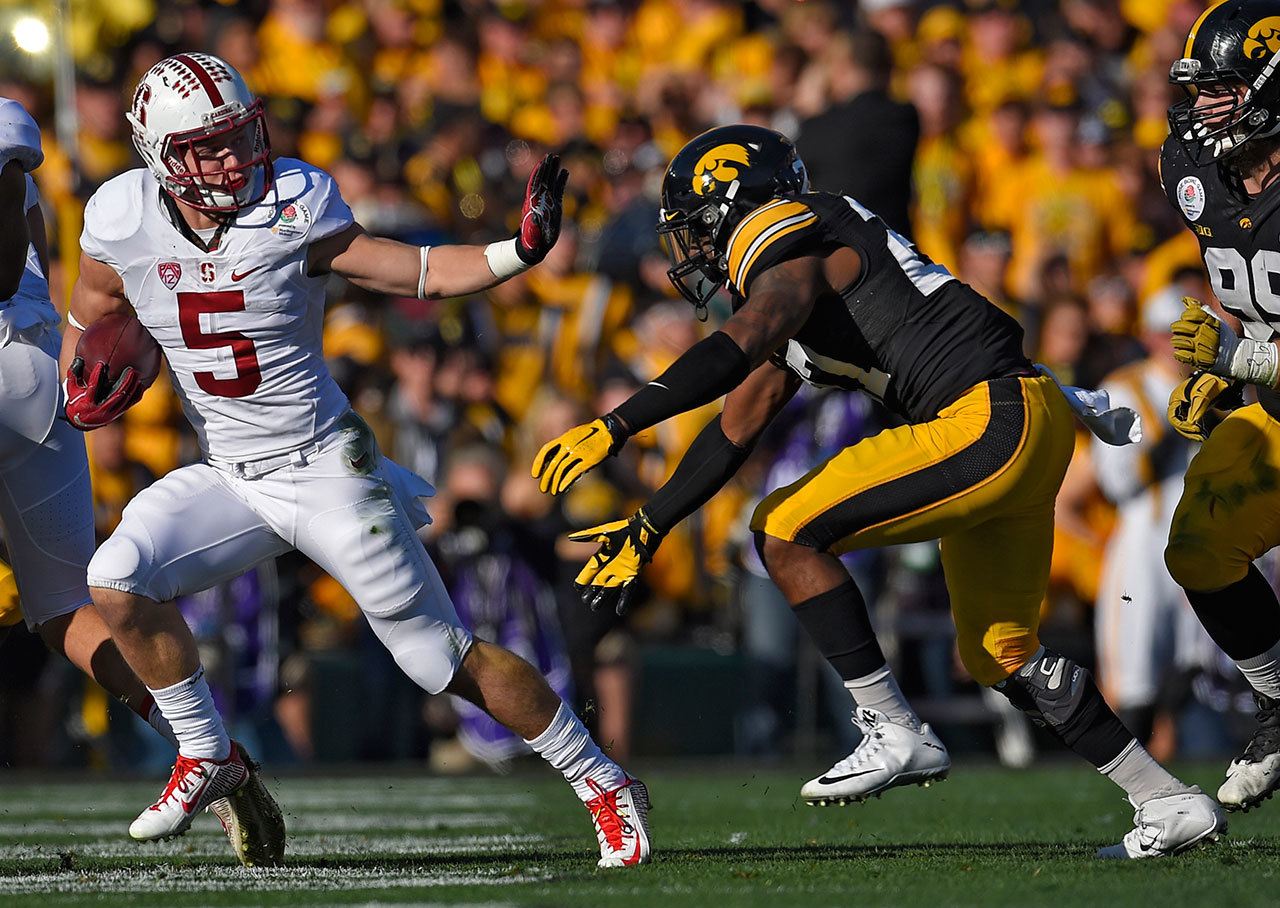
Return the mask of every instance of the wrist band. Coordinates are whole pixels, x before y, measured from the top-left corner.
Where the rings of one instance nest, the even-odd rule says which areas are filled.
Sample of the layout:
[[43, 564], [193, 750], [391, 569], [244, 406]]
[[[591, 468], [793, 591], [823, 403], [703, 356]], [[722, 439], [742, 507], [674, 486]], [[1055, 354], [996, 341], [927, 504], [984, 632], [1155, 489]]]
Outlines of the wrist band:
[[72, 311], [68, 308], [67, 315], [67, 320], [69, 325], [81, 331], [86, 331], [86, 326], [80, 323], [78, 319], [74, 315]]
[[428, 265], [427, 263], [429, 246], [425, 245], [420, 247], [420, 271], [417, 288], [417, 299], [426, 299], [425, 293]]
[[517, 252], [517, 240], [513, 238], [508, 240], [491, 243], [485, 249], [485, 255], [490, 269], [494, 276], [501, 280], [505, 280], [528, 269], [530, 265], [522, 260]]

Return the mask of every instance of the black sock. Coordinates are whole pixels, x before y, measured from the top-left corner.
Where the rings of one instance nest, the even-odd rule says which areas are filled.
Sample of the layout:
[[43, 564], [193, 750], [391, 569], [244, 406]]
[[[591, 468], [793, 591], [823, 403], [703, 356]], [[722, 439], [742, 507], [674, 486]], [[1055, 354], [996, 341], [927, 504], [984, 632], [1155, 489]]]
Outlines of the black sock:
[[795, 615], [825, 657], [845, 681], [862, 678], [885, 666], [886, 662], [871, 625], [865, 601], [855, 582], [851, 579], [840, 586], [793, 606]]
[[1198, 618], [1214, 642], [1234, 661], [1249, 659], [1267, 651], [1280, 641], [1280, 601], [1257, 567], [1252, 564], [1243, 579], [1219, 591], [1207, 593], [1187, 590], [1187, 596]]

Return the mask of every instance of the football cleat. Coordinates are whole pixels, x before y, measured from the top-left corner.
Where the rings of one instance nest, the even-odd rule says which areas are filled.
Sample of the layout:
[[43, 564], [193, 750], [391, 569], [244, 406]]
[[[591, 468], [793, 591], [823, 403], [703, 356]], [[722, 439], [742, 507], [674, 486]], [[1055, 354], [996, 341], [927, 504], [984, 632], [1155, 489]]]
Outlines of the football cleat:
[[1190, 792], [1154, 798], [1138, 805], [1134, 816], [1135, 828], [1129, 831], [1120, 843], [1099, 849], [1097, 857], [1107, 859], [1139, 859], [1168, 856], [1180, 853], [1206, 841], [1216, 841], [1227, 829], [1227, 820], [1216, 802], [1196, 788]]
[[140, 841], [160, 840], [182, 835], [190, 826], [196, 814], [216, 801], [233, 795], [246, 786], [250, 771], [242, 758], [240, 749], [233, 746], [228, 757], [220, 761], [178, 755], [169, 780], [159, 799], [140, 814], [129, 827], [130, 837]]
[[1248, 811], [1270, 798], [1280, 786], [1280, 701], [1255, 693], [1257, 729], [1240, 757], [1231, 763], [1226, 772], [1226, 779], [1218, 791], [1218, 801], [1229, 811]]
[[233, 741], [233, 748], [237, 750], [248, 771], [248, 779], [242, 788], [227, 797], [213, 801], [207, 809], [218, 818], [238, 859], [245, 867], [267, 867], [280, 865], [283, 861], [286, 838], [286, 829], [282, 812], [263, 782], [260, 766], [254, 762], [241, 744]]
[[853, 751], [821, 776], [809, 781], [802, 787], [801, 797], [812, 806], [843, 805], [875, 797], [892, 788], [912, 784], [927, 786], [934, 781], [945, 778], [950, 768], [950, 759], [945, 747], [926, 723], [917, 730], [891, 722], [882, 712], [867, 708], [858, 708], [852, 720], [864, 735]]
[[623, 785], [608, 791], [589, 778], [586, 782], [596, 796], [585, 802], [595, 826], [601, 856], [598, 862], [599, 868], [612, 868], [632, 866], [646, 863], [650, 860], [651, 850], [648, 826], [649, 798], [646, 786], [641, 781], [627, 777]]

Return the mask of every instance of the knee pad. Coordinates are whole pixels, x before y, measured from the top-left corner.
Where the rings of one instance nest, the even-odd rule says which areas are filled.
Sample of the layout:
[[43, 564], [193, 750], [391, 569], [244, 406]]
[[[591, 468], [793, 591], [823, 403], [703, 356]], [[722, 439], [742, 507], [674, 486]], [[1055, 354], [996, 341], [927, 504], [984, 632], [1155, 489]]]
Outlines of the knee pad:
[[1240, 580], [1248, 570], [1249, 560], [1235, 551], [1221, 546], [1215, 547], [1202, 538], [1188, 539], [1173, 535], [1164, 552], [1165, 564], [1172, 578], [1186, 591], [1210, 592], [1222, 589]]
[[368, 616], [370, 627], [392, 655], [400, 668], [413, 682], [428, 693], [438, 694], [449, 685], [471, 646], [472, 638], [469, 632], [461, 626], [449, 625], [424, 614], [397, 620]]
[[146, 579], [142, 575], [145, 561], [144, 554], [137, 541], [118, 530], [97, 549], [89, 562], [87, 570], [87, 579], [89, 587], [101, 587], [139, 594], [162, 602], [171, 597], [158, 596], [146, 588]]

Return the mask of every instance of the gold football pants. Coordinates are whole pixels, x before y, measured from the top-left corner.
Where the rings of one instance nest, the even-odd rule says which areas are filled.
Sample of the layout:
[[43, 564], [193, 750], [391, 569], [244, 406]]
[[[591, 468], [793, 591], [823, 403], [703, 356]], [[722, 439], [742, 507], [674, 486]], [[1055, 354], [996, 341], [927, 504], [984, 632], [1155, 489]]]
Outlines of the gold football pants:
[[843, 450], [792, 484], [774, 491], [756, 508], [752, 529], [838, 555], [851, 550], [941, 539], [943, 565], [956, 627], [959, 652], [971, 675], [985, 686], [995, 684], [1023, 665], [1039, 648], [1037, 628], [1048, 581], [1053, 539], [1054, 501], [1072, 454], [1074, 439], [1073, 414], [1051, 378], [1037, 377], [997, 379], [975, 386], [928, 423], [891, 428]]
[[1172, 576], [1185, 589], [1203, 592], [1217, 591], [1244, 578], [1251, 562], [1280, 543], [1280, 422], [1268, 415], [1259, 404], [1254, 404], [1232, 412], [1209, 436], [1191, 463], [1185, 477], [1183, 494], [1175, 511], [1164, 559]]

